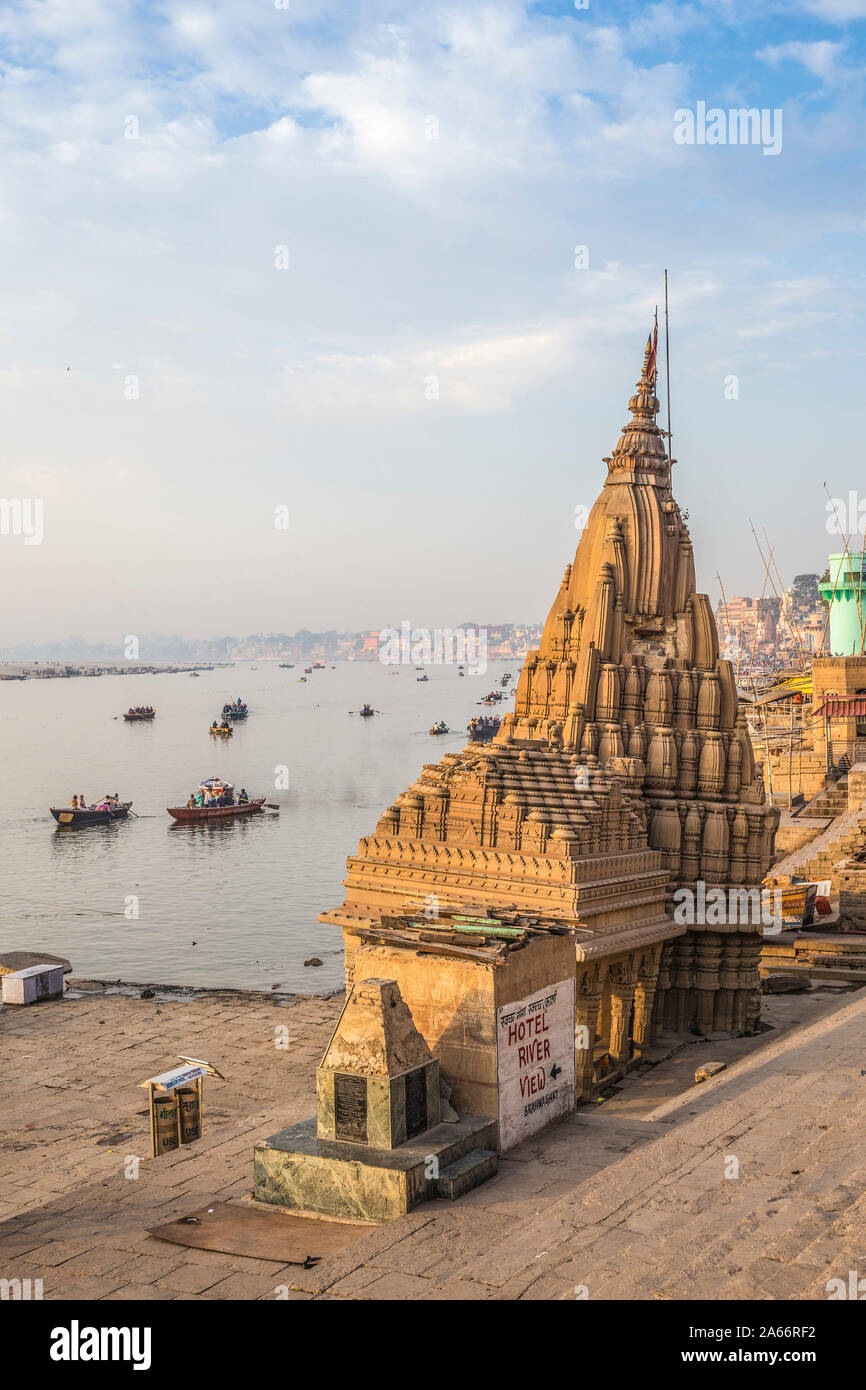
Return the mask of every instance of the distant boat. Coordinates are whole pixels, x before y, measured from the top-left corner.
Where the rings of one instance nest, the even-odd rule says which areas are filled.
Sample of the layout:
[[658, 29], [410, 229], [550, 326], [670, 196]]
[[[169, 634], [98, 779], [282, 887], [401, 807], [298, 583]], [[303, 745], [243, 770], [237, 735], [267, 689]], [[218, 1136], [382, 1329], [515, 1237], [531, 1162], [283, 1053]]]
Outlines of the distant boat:
[[123, 720], [128, 722], [147, 721], [153, 720], [156, 712], [154, 708], [139, 710], [131, 710], [122, 716]]
[[362, 718], [372, 717], [376, 712], [374, 708], [367, 703], [362, 705], [359, 713]]
[[197, 671], [193, 671], [189, 673], [191, 678], [199, 678], [199, 674]]
[[109, 807], [101, 809], [93, 808], [50, 808], [51, 814], [58, 823], [65, 828], [79, 828], [92, 825], [104, 825], [116, 820], [126, 819], [133, 802], [119, 803], [113, 808]]
[[427, 682], [430, 678], [425, 674], [416, 677], [417, 682]]
[[450, 731], [447, 725], [442, 720], [429, 729], [429, 735], [439, 735], [448, 734]]
[[325, 663], [321, 662], [314, 662], [312, 668], [313, 670], [322, 669], [326, 669]]
[[306, 683], [306, 676], [302, 676], [298, 679], [300, 683]]
[[279, 663], [279, 669], [294, 669], [294, 663]]
[[213, 726], [208, 729], [211, 736], [219, 737], [225, 739], [233, 736], [233, 727], [228, 724]]

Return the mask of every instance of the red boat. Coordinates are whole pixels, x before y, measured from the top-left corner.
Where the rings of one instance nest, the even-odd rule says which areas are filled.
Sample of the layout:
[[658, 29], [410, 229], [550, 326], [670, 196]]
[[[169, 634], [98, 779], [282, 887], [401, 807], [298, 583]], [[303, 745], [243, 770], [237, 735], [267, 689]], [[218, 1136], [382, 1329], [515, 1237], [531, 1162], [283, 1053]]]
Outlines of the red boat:
[[212, 808], [191, 807], [171, 807], [167, 808], [168, 813], [178, 821], [208, 821], [214, 819], [231, 818], [261, 812], [264, 805], [264, 798], [259, 798], [245, 804]]
[[199, 792], [203, 795], [214, 793], [223, 800], [227, 797], [232, 797], [231, 804], [167, 807], [168, 814], [178, 821], [187, 822], [197, 822], [232, 818], [262, 812], [266, 798], [254, 798], [239, 804], [233, 797], [233, 787], [217, 778], [211, 778], [200, 784]]

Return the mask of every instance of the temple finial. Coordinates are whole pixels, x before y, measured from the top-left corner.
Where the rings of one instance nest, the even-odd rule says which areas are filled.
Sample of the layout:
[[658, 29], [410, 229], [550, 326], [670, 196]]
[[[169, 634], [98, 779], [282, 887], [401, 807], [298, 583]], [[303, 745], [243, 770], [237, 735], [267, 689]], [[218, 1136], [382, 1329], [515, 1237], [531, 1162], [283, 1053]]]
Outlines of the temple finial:
[[656, 396], [658, 333], [657, 313], [646, 342], [641, 375], [629, 404], [632, 418], [623, 428], [622, 434], [610, 458], [606, 460], [610, 471], [639, 467], [643, 472], [668, 473], [668, 466], [666, 452], [656, 418], [659, 408], [659, 402]]

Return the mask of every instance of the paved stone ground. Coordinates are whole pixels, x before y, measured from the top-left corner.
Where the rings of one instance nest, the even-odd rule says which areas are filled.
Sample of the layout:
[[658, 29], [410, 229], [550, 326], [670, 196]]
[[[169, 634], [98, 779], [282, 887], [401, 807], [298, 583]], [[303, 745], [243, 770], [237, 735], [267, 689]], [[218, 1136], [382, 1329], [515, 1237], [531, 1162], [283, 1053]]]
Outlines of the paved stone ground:
[[[292, 1299], [471, 1300], [825, 1298], [827, 1279], [866, 1271], [866, 990], [843, 994], [828, 986], [808, 995], [769, 997], [764, 1012], [773, 1029], [752, 1039], [678, 1043], [662, 1048], [600, 1101], [507, 1154], [496, 1177], [456, 1203], [431, 1202], [400, 1221], [376, 1229], [313, 1270], [175, 1246], [147, 1236], [146, 1227], [189, 1213], [210, 1200], [242, 1199], [250, 1192], [253, 1143], [314, 1111], [314, 1070], [339, 1013], [340, 1001], [297, 997], [278, 1004], [263, 995], [215, 995], [188, 1001], [99, 994], [0, 1013], [3, 1065], [0, 1093], [0, 1278], [42, 1278], [44, 1298], [95, 1300], [273, 1299], [286, 1286]], [[134, 1083], [170, 1065], [177, 1050], [213, 1060], [230, 1079], [206, 1082], [204, 1136], [188, 1150], [141, 1164], [138, 1180], [123, 1176], [127, 1157], [149, 1151], [144, 1093]], [[697, 1065], [723, 1059], [729, 1069], [698, 1087], [692, 1080]], [[277, 1025], [288, 1029], [289, 1049], [274, 1047]]]

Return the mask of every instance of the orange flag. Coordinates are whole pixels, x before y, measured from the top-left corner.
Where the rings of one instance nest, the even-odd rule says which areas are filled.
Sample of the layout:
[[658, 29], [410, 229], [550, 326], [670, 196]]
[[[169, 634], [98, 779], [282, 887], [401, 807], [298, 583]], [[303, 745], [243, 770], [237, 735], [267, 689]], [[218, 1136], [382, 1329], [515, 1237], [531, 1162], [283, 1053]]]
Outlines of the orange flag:
[[647, 375], [651, 380], [655, 380], [657, 368], [658, 324], [656, 316], [653, 332], [648, 338], [647, 343], [647, 347], [649, 354], [647, 369]]

